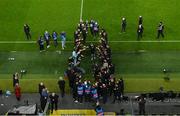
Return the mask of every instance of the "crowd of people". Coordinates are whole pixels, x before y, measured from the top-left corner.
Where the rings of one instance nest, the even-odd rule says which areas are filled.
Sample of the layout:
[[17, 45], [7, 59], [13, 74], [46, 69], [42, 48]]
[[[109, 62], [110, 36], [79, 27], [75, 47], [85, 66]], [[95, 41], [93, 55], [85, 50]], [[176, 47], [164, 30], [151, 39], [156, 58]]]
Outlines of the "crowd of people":
[[[102, 101], [102, 103], [106, 103], [108, 99], [108, 97], [113, 95], [114, 97], [113, 103], [117, 100], [121, 100], [123, 96], [124, 92], [124, 82], [122, 78], [118, 80], [115, 79], [114, 75], [115, 71], [115, 67], [113, 63], [112, 64], [111, 50], [109, 45], [108, 44], [108, 35], [105, 29], [101, 29], [99, 25], [95, 20], [85, 21], [85, 22], [81, 20], [76, 29], [74, 35], [74, 49], [72, 53], [72, 56], [69, 57], [68, 62], [68, 68], [65, 73], [66, 77], [68, 77], [69, 81], [69, 87], [71, 88], [74, 100], [74, 102], [78, 102], [80, 103], [87, 102], [91, 102], [95, 104], [96, 104]], [[85, 52], [89, 52], [91, 53], [90, 57], [92, 64], [92, 69], [91, 71], [94, 78], [86, 79], [84, 77], [85, 70], [81, 66], [82, 59], [86, 56], [84, 54]], [[99, 43], [90, 43], [90, 45], [87, 45], [86, 40], [89, 34], [95, 38], [99, 38]]]
[[[108, 35], [105, 29], [101, 28], [97, 21], [93, 20], [88, 21], [88, 20], [85, 21], [81, 20], [78, 24], [76, 29], [74, 33], [74, 48], [71, 55], [68, 60], [68, 68], [65, 72], [65, 77], [69, 78], [69, 85], [75, 102], [83, 103], [84, 102], [91, 102], [95, 104], [98, 104], [96, 108], [101, 108], [99, 103], [103, 103], [105, 104], [108, 100], [109, 95], [114, 97], [112, 103], [115, 103], [117, 100], [120, 101], [123, 99], [124, 93], [124, 81], [121, 77], [118, 81], [114, 76], [115, 70], [115, 66], [112, 62], [111, 49], [108, 43]], [[48, 31], [45, 31], [44, 35], [39, 37], [38, 42], [41, 51], [45, 50], [44, 43], [45, 40], [46, 44], [46, 48], [50, 48], [50, 40], [52, 39], [55, 47], [59, 46], [58, 45], [58, 38], [61, 38], [62, 49], [65, 49], [66, 33], [64, 32], [59, 33], [53, 31], [51, 35]], [[59, 96], [57, 94], [53, 93], [49, 95], [48, 92], [43, 83], [39, 83], [39, 91], [41, 98], [41, 106], [44, 111], [45, 106], [47, 102], [48, 98], [50, 98], [51, 107], [51, 111], [56, 110], [57, 109], [58, 99]], [[85, 56], [86, 52], [90, 52], [91, 61], [92, 65], [92, 71], [93, 78], [84, 78], [85, 71], [83, 67], [81, 67], [81, 63]], [[139, 16], [138, 22], [137, 35], [137, 40], [140, 40], [143, 36], [144, 29], [143, 22], [143, 17]], [[164, 26], [162, 22], [160, 22], [157, 29], [157, 38], [159, 39], [161, 35], [164, 39]], [[61, 78], [58, 82], [59, 87], [61, 92], [61, 97], [64, 97], [65, 93], [65, 81]], [[125, 17], [123, 17], [121, 23], [121, 32], [126, 32], [127, 22]], [[28, 25], [24, 25], [24, 29], [27, 39], [31, 39], [30, 29]], [[90, 34], [94, 39], [98, 39], [99, 43], [91, 43], [88, 45], [86, 41]], [[139, 106], [142, 107], [140, 112], [144, 115], [144, 106], [145, 102], [142, 97], [139, 101]], [[17, 83], [13, 83], [13, 86], [21, 88]], [[15, 76], [15, 82], [17, 81]], [[21, 99], [18, 96], [17, 99]], [[17, 91], [18, 94], [18, 90]]]

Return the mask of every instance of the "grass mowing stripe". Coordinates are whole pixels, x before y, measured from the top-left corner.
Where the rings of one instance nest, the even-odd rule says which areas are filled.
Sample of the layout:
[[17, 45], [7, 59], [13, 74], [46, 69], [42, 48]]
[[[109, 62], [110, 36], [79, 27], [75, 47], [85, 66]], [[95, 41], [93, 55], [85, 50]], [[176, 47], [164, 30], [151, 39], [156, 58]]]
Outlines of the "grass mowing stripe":
[[[179, 92], [180, 90], [179, 84], [180, 80], [178, 79], [174, 79], [168, 82], [165, 81], [160, 79], [154, 80], [156, 79], [144, 79], [140, 80], [136, 79], [125, 79], [125, 92], [155, 92], [159, 91], [159, 87], [161, 86], [164, 87], [165, 91], [173, 90], [174, 91]], [[50, 92], [59, 92], [58, 83], [57, 85], [58, 79], [24, 79], [20, 79], [20, 83], [22, 90], [22, 92], [37, 92], [38, 90], [38, 85], [40, 82], [44, 82], [45, 86], [47, 87]], [[12, 83], [12, 79], [4, 79], [2, 80], [1, 81], [0, 88], [5, 91], [6, 90], [14, 91], [13, 90]], [[69, 92], [68, 82], [66, 79], [66, 92]]]

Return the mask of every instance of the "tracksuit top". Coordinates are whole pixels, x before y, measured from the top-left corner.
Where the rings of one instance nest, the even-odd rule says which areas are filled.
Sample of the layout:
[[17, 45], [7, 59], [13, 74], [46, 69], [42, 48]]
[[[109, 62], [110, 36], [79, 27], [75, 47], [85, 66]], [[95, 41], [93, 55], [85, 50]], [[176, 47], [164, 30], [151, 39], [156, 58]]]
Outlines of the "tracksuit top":
[[91, 91], [91, 92], [93, 96], [93, 98], [97, 99], [98, 98], [97, 89], [95, 88], [94, 87]]
[[84, 84], [85, 92], [86, 94], [90, 94], [91, 90], [91, 86], [90, 86], [86, 84], [85, 86]]
[[77, 89], [78, 95], [83, 95], [83, 86], [81, 85], [79, 85]]

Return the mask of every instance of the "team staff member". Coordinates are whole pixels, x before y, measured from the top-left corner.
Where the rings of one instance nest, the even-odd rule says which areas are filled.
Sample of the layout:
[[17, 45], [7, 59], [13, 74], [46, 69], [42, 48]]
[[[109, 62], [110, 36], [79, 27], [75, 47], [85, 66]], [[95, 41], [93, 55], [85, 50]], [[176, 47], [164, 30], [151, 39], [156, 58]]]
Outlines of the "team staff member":
[[43, 88], [41, 92], [40, 100], [41, 104], [41, 109], [44, 111], [48, 98], [49, 94], [48, 96], [48, 92], [47, 88]]
[[65, 94], [65, 81], [62, 76], [61, 78], [60, 76], [58, 83], [61, 94], [62, 99], [63, 98]]
[[164, 26], [162, 22], [160, 22], [158, 26], [158, 33], [157, 38], [159, 39], [161, 35], [164, 39]]
[[119, 85], [121, 95], [124, 95], [124, 82], [123, 78], [120, 78], [119, 82], [118, 80], [118, 87]]
[[140, 37], [141, 39], [143, 34], [144, 28], [141, 23], [138, 27], [137, 31], [137, 35], [138, 35], [137, 39], [140, 40]]
[[121, 100], [121, 96], [120, 89], [118, 85], [118, 83], [116, 83], [113, 91], [114, 91], [114, 98], [113, 102], [114, 104], [116, 100], [122, 101]]
[[122, 21], [121, 26], [121, 32], [126, 32], [126, 24], [127, 26], [126, 18], [123, 17], [121, 23]]
[[51, 113], [53, 113], [54, 107], [55, 105], [55, 110], [57, 110], [58, 106], [58, 100], [59, 96], [57, 94], [53, 93], [48, 97], [50, 98], [51, 108]]
[[143, 96], [140, 96], [140, 98], [138, 102], [139, 104], [139, 115], [145, 115], [145, 105], [146, 101]]
[[24, 30], [27, 40], [31, 39], [30, 28], [28, 24], [24, 24]]
[[44, 88], [45, 90], [45, 86], [42, 81], [38, 86], [39, 90], [39, 93], [41, 97], [42, 91]]
[[107, 101], [108, 97], [108, 89], [106, 85], [104, 83], [102, 86], [102, 91], [103, 103], [104, 105]]

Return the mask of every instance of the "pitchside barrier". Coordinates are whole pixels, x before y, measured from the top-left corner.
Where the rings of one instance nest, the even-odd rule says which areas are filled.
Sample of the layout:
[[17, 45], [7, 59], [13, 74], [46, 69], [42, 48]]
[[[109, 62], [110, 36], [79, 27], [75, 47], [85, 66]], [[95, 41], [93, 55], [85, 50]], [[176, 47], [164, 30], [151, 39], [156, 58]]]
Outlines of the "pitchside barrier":
[[[73, 110], [68, 109], [65, 109], [61, 110], [53, 111], [53, 113], [49, 115], [51, 116], [55, 115], [62, 116], [91, 116], [89, 115], [94, 116], [96, 115], [96, 114], [95, 110], [91, 109], [71, 109]], [[116, 115], [115, 112], [105, 112], [104, 115], [111, 116], [115, 116]]]

